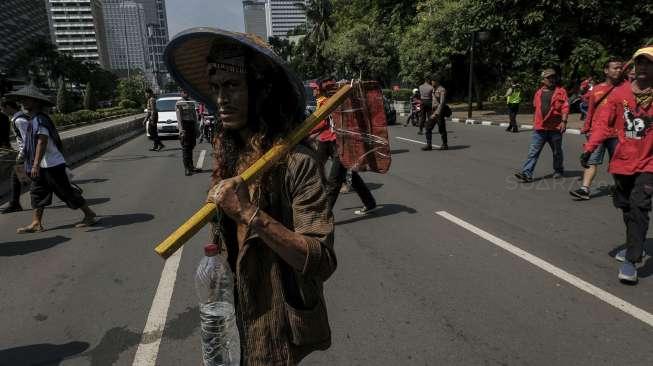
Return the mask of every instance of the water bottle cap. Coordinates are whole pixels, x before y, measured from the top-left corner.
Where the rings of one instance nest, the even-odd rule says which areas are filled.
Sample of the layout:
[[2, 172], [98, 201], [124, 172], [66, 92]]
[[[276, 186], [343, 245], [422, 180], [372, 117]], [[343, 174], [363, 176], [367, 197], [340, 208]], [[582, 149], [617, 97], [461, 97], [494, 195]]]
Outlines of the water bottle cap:
[[215, 244], [212, 243], [205, 245], [204, 250], [205, 256], [214, 256], [218, 254], [218, 246]]

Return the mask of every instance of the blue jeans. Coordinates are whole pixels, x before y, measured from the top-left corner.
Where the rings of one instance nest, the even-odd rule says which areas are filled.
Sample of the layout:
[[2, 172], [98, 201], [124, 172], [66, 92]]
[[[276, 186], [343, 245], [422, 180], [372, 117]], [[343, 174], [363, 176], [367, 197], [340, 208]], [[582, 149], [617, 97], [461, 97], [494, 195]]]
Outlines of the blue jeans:
[[590, 156], [588, 161], [588, 165], [601, 165], [603, 161], [606, 150], [608, 151], [609, 156], [610, 160], [614, 154], [614, 152], [618, 143], [618, 138], [608, 138], [600, 145], [596, 149]]
[[553, 153], [553, 167], [555, 172], [561, 174], [564, 172], [563, 163], [562, 138], [562, 134], [558, 131], [535, 130], [532, 135], [531, 143], [529, 147], [528, 156], [522, 167], [522, 173], [532, 178], [535, 167], [545, 143], [549, 144]]

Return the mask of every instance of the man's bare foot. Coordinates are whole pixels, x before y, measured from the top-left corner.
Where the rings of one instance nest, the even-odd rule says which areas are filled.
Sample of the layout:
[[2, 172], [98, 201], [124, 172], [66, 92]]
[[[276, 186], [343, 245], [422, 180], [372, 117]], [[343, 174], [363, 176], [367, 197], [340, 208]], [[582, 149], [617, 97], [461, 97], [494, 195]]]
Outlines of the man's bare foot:
[[45, 231], [42, 225], [36, 224], [30, 224], [30, 225], [23, 227], [18, 228], [16, 231], [18, 234], [31, 233], [36, 233]]
[[94, 215], [88, 215], [84, 217], [84, 219], [75, 225], [76, 228], [80, 228], [92, 226], [98, 222], [98, 220], [97, 215], [93, 214]]

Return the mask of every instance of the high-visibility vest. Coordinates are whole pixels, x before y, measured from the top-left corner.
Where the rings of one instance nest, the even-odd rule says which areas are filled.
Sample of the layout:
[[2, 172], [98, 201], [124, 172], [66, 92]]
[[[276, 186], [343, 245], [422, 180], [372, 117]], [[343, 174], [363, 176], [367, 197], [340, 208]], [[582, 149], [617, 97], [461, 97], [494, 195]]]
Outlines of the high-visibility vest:
[[512, 93], [507, 96], [507, 103], [510, 104], [519, 104], [521, 101], [521, 92], [519, 89], [515, 88], [513, 88]]

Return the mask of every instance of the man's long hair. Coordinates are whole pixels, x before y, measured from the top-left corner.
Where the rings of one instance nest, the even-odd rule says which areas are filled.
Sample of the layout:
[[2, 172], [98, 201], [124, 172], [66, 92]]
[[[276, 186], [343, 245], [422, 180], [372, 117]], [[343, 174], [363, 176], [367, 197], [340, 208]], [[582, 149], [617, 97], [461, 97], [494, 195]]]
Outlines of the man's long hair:
[[[243, 141], [238, 131], [224, 129], [221, 123], [218, 124], [216, 136], [214, 138], [214, 169], [212, 177], [212, 184], [216, 184], [220, 180], [233, 177], [241, 173], [259, 158], [276, 143], [286, 136], [302, 121], [304, 104], [302, 100], [303, 90], [298, 93], [280, 68], [267, 62], [256, 56], [252, 51], [247, 54], [247, 79], [249, 106], [248, 115], [248, 127], [253, 133], [248, 141]], [[261, 186], [260, 182], [268, 178], [264, 177], [253, 183], [257, 186]]]

